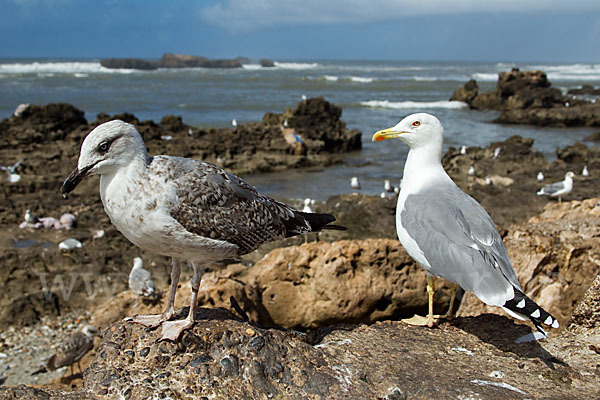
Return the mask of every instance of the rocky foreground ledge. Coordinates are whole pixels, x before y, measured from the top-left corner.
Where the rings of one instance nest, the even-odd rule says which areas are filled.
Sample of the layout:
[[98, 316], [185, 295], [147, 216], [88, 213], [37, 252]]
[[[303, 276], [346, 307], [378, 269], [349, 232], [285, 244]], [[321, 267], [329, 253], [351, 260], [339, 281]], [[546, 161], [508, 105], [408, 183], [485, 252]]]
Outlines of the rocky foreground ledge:
[[540, 399], [597, 398], [600, 381], [598, 367], [600, 338], [599, 330], [600, 275], [578, 307], [576, 322], [559, 336], [539, 342], [515, 344], [514, 339], [530, 330], [506, 317], [488, 314], [457, 319], [434, 328], [411, 327], [398, 322], [387, 322], [365, 325], [334, 326], [308, 334], [286, 329], [267, 328], [248, 323], [222, 309], [200, 309], [195, 327], [184, 334], [180, 343], [158, 342], [159, 333], [128, 322], [118, 322], [103, 330], [103, 340], [84, 374], [83, 388], [75, 392], [19, 386], [0, 389], [2, 399], [128, 399], [151, 398], [202, 399], [444, 399], [469, 398]]
[[600, 102], [591, 102], [572, 95], [563, 95], [559, 89], [553, 88], [545, 73], [539, 70], [523, 71], [515, 68], [510, 71], [500, 72], [498, 80], [496, 90], [491, 92], [479, 93], [479, 88], [476, 80], [471, 80], [454, 92], [450, 99], [465, 102], [473, 109], [483, 110], [488, 109], [501, 111], [500, 116], [493, 122], [513, 124], [526, 124], [544, 126], [571, 127], [580, 126], [600, 126]]

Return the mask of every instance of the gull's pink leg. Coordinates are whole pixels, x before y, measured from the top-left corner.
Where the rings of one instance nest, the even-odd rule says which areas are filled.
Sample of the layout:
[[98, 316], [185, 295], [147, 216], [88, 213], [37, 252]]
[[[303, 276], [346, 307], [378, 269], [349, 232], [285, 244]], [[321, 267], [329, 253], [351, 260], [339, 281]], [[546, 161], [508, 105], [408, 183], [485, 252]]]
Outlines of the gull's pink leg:
[[197, 306], [197, 298], [202, 274], [199, 267], [196, 263], [192, 262], [193, 272], [193, 276], [191, 281], [192, 287], [192, 296], [188, 315], [185, 320], [172, 321], [168, 321], [163, 324], [161, 340], [169, 340], [176, 341], [183, 331], [192, 327], [194, 323]]
[[175, 296], [179, 280], [180, 272], [180, 261], [173, 258], [172, 262], [171, 279], [171, 283], [167, 305], [162, 314], [146, 315], [137, 315], [127, 320], [141, 324], [147, 327], [153, 328], [158, 326], [170, 319], [175, 314], [174, 305]]

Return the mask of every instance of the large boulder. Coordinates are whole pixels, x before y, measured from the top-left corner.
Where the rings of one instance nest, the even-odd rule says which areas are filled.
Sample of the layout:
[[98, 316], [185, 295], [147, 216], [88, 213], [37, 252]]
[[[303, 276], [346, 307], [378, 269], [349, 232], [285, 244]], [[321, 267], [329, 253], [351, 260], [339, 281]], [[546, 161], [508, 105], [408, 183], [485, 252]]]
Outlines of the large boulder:
[[[426, 274], [408, 255], [398, 240], [386, 239], [370, 240], [322, 242], [276, 249], [249, 268], [233, 264], [224, 270], [205, 274], [199, 297], [200, 304], [229, 306], [231, 296], [239, 300], [243, 307], [253, 320], [263, 324], [275, 324], [286, 327], [313, 328], [339, 322], [373, 321], [386, 318], [408, 317], [427, 309]], [[436, 311], [445, 312], [449, 302], [448, 288], [441, 280], [435, 299]]]
[[0, 132], [2, 135], [2, 140], [0, 140], [0, 148], [7, 147], [28, 146], [34, 144], [39, 144], [51, 141], [59, 141], [63, 140], [75, 130], [83, 126], [87, 126], [87, 121], [84, 116], [84, 112], [69, 104], [61, 103], [53, 103], [46, 105], [27, 105], [15, 116], [0, 121]]
[[345, 123], [341, 120], [342, 108], [320, 97], [300, 101], [294, 110], [288, 108], [283, 114], [266, 114], [262, 121], [267, 124], [285, 125], [287, 120], [287, 126], [295, 129], [300, 136], [305, 139], [307, 146], [314, 148], [316, 152], [326, 152], [337, 153], [361, 149], [361, 133], [357, 130], [348, 130]]
[[471, 79], [463, 86], [455, 90], [452, 95], [449, 101], [461, 101], [466, 103], [471, 104], [478, 94], [478, 85], [475, 80]]

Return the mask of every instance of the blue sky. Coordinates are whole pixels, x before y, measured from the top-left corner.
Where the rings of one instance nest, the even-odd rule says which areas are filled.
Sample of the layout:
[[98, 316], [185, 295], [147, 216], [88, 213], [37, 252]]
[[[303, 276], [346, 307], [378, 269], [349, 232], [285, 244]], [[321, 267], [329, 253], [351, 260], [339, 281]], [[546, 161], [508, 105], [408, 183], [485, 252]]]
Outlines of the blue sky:
[[200, 55], [215, 58], [231, 58], [237, 56], [278, 59], [339, 59], [513, 61], [600, 62], [600, 0], [356, 0], [5, 0], [0, 1], [0, 57], [127, 57], [158, 58], [166, 52]]

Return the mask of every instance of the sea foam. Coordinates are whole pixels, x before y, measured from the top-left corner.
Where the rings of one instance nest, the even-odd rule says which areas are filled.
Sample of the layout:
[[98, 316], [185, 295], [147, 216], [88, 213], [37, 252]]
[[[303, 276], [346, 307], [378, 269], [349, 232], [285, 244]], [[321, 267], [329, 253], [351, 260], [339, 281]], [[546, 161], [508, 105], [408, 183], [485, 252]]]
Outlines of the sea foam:
[[279, 62], [275, 61], [274, 64], [276, 68], [285, 69], [293, 69], [298, 70], [307, 69], [311, 69], [319, 67], [319, 63], [305, 63], [283, 62]]
[[0, 74], [37, 74], [40, 76], [52, 76], [50, 74], [83, 74], [106, 73], [119, 73], [123, 74], [135, 72], [135, 70], [129, 69], [111, 69], [101, 66], [99, 62], [33, 62], [29, 63], [12, 63], [0, 64]]

